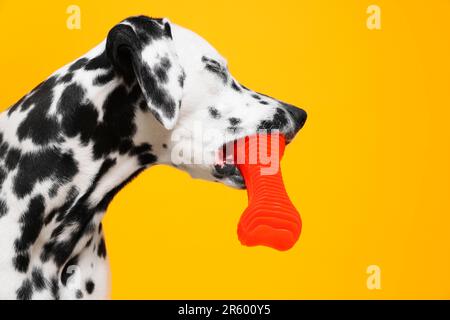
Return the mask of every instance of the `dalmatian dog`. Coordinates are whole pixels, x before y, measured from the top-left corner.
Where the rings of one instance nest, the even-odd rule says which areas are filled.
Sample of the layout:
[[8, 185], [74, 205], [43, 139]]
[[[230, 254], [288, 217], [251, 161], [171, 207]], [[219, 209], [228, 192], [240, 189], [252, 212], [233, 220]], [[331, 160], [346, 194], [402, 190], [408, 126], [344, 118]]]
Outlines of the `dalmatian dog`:
[[[228, 143], [261, 130], [279, 130], [290, 142], [305, 122], [306, 114], [303, 110], [251, 90], [237, 82], [228, 70], [226, 61], [214, 48], [198, 35], [167, 20], [139, 16], [128, 18], [112, 28], [104, 41], [85, 55], [57, 71], [14, 105], [0, 115], [0, 299], [101, 299], [109, 297], [109, 268], [101, 221], [110, 202], [118, 191], [145, 169], [157, 164], [173, 165], [197, 178], [219, 182], [238, 188], [246, 187], [242, 177], [234, 164], [209, 162], [201, 163], [174, 163], [173, 154], [176, 147], [193, 145], [192, 150], [201, 146], [203, 154], [215, 154]], [[193, 143], [193, 130], [199, 123], [204, 130], [212, 129], [225, 133], [222, 139], [214, 139], [200, 143]]]

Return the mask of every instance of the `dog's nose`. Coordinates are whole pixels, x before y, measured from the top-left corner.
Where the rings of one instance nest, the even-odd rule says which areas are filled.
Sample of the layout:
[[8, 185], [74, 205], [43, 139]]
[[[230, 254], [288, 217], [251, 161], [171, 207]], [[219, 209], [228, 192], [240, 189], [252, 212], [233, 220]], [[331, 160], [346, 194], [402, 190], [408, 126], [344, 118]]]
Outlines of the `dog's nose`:
[[297, 132], [303, 127], [305, 122], [306, 122], [307, 117], [307, 113], [302, 109], [301, 109], [289, 104], [285, 104], [284, 106], [285, 108], [291, 116], [294, 121], [295, 127], [295, 132]]

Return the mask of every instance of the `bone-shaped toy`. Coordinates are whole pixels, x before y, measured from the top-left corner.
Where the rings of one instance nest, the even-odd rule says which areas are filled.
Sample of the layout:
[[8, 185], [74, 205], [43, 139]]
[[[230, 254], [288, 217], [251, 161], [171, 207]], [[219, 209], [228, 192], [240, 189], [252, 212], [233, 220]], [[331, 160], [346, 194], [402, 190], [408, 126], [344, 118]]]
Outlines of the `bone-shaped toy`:
[[[235, 143], [235, 162], [245, 181], [247, 189], [249, 205], [243, 213], [238, 226], [238, 238], [243, 245], [250, 246], [267, 246], [282, 251], [292, 248], [300, 236], [302, 225], [300, 215], [290, 200], [285, 189], [279, 164], [284, 153], [285, 145], [285, 139], [283, 135], [270, 135], [261, 136], [249, 137]], [[272, 159], [278, 160], [272, 171], [267, 169], [275, 164], [272, 163], [261, 163], [261, 154], [266, 153]], [[278, 148], [272, 148], [271, 139], [279, 139]], [[245, 151], [245, 162], [237, 157]]]

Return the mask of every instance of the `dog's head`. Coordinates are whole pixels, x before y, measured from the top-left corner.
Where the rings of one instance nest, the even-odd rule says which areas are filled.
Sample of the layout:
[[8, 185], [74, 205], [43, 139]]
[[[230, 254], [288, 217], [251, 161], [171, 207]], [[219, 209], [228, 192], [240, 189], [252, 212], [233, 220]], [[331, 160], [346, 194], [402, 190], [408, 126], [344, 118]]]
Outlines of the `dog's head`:
[[117, 69], [121, 71], [125, 79], [137, 79], [146, 101], [147, 106], [160, 125], [160, 131], [156, 134], [165, 141], [166, 155], [158, 155], [161, 161], [173, 164], [197, 178], [219, 181], [234, 187], [243, 187], [243, 181], [239, 171], [234, 165], [217, 161], [218, 151], [231, 142], [261, 131], [270, 132], [275, 130], [285, 135], [289, 143], [306, 122], [306, 112], [300, 109], [265, 95], [253, 91], [240, 84], [229, 72], [226, 60], [206, 41], [195, 33], [174, 24], [165, 19], [154, 19], [141, 16], [127, 19], [110, 31], [107, 42], [107, 53]]

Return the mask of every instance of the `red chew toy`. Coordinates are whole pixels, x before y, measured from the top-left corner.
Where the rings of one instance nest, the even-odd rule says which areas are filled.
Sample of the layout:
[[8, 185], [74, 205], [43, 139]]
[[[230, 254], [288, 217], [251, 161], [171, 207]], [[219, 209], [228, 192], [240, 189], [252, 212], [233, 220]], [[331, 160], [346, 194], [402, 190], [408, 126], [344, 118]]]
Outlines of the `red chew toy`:
[[[285, 189], [279, 164], [284, 152], [285, 144], [284, 135], [259, 135], [239, 141], [235, 144], [235, 162], [243, 177], [247, 188], [249, 205], [242, 215], [238, 227], [238, 236], [241, 243], [247, 246], [264, 245], [282, 251], [292, 248], [300, 236], [302, 225], [300, 215], [291, 202]], [[278, 147], [274, 149], [271, 139], [279, 139]], [[245, 161], [238, 158], [245, 150]], [[263, 160], [268, 159], [272, 159], [272, 163]], [[274, 165], [273, 159], [277, 160]]]

